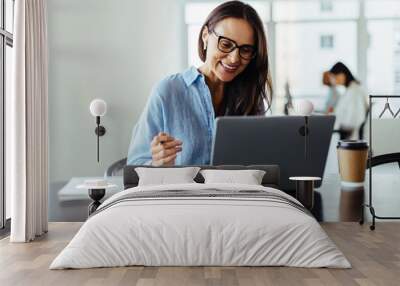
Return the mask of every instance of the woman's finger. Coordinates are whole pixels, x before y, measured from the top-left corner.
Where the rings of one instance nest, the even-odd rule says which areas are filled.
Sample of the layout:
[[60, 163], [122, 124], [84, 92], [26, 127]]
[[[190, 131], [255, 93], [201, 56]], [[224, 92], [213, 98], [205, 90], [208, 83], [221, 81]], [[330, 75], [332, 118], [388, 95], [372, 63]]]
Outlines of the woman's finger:
[[159, 143], [164, 143], [172, 141], [176, 140], [175, 139], [175, 138], [169, 135], [160, 135], [162, 136], [158, 136], [158, 139]]
[[169, 142], [152, 146], [152, 153], [157, 153], [161, 151], [161, 150], [168, 149], [176, 148], [181, 147], [182, 143], [183, 142], [176, 142], [176, 140]]
[[172, 154], [174, 155], [171, 155], [162, 159], [159, 160], [161, 164], [161, 165], [165, 165], [172, 162], [175, 158], [176, 158], [177, 154]]
[[173, 141], [174, 139], [174, 137], [167, 135], [169, 134], [164, 133], [164, 135], [158, 135], [154, 136], [152, 141], [151, 142], [151, 146], [155, 146], [162, 142], [166, 142]]
[[150, 145], [152, 146], [150, 147], [156, 146], [158, 144], [157, 139], [158, 136], [154, 136], [152, 140]]
[[167, 157], [171, 155], [176, 154], [182, 151], [182, 148], [169, 148], [171, 149], [166, 149], [159, 151], [161, 152], [153, 153], [153, 156], [152, 154], [153, 159], [158, 160], [162, 159], [163, 158]]
[[179, 140], [176, 139], [176, 140], [166, 142], [162, 144], [163, 147], [167, 149], [181, 146], [183, 142]]

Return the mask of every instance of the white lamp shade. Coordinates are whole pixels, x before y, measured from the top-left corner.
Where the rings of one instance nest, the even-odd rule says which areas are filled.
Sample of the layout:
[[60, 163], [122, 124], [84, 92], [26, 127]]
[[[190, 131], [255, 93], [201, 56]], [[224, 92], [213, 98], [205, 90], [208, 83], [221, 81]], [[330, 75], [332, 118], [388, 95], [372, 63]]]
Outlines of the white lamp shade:
[[90, 111], [93, 116], [104, 116], [106, 113], [107, 109], [107, 105], [105, 101], [101, 99], [94, 99], [90, 104]]
[[314, 108], [313, 104], [311, 101], [303, 99], [299, 100], [296, 100], [294, 104], [294, 108], [296, 115], [304, 116], [308, 116], [313, 112]]

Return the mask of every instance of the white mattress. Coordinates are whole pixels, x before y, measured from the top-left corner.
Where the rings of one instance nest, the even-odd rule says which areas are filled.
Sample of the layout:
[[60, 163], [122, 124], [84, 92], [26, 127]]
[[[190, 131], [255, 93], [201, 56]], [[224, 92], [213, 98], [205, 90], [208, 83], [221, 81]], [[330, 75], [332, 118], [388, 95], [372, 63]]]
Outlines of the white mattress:
[[51, 264], [50, 269], [104, 267], [136, 265], [155, 266], [280, 266], [350, 268], [350, 264], [313, 217], [290, 205], [277, 202], [251, 198], [199, 198], [195, 197], [175, 198], [159, 198], [125, 201], [113, 204], [119, 198], [132, 193], [159, 190], [201, 190], [213, 188], [220, 190], [260, 190], [284, 196], [290, 200], [298, 203], [295, 199], [278, 190], [261, 186], [224, 184], [181, 184], [175, 185], [136, 187], [121, 192], [108, 199], [99, 207], [104, 209], [88, 219], [72, 240]]

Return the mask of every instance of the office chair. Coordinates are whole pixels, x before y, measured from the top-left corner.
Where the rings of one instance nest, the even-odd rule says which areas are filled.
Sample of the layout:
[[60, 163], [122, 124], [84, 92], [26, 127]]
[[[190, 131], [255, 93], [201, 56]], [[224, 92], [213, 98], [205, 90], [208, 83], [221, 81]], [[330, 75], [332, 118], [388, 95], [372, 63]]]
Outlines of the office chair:
[[[397, 153], [390, 153], [381, 155], [373, 156], [371, 162], [371, 167], [373, 167], [385, 164], [392, 163], [398, 163], [400, 169], [400, 152]], [[369, 169], [369, 165], [367, 163], [367, 169]]]
[[366, 113], [364, 121], [361, 125], [358, 131], [359, 139], [362, 140], [364, 139], [364, 128], [368, 120], [368, 118], [370, 111], [370, 107], [368, 107], [366, 111]]
[[122, 175], [122, 171], [125, 166], [126, 166], [127, 162], [127, 158], [126, 157], [124, 158], [119, 160], [111, 164], [106, 170], [104, 176], [107, 177], [113, 176]]

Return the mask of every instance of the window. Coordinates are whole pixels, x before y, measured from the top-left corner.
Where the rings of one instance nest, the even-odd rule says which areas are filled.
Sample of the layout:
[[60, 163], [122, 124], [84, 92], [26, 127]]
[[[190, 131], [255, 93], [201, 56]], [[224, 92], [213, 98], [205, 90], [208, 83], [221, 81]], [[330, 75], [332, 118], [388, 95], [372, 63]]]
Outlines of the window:
[[333, 4], [331, 0], [321, 0], [320, 4], [320, 8], [321, 12], [331, 12], [333, 9]]
[[0, 0], [0, 56], [1, 60], [0, 77], [0, 228], [4, 228], [6, 219], [10, 218], [10, 194], [6, 192], [5, 183], [5, 150], [5, 121], [4, 123], [5, 113], [6, 97], [11, 91], [11, 71], [13, 62], [12, 57], [13, 35], [13, 30], [14, 0]]
[[312, 101], [316, 110], [323, 110], [328, 90], [322, 83], [322, 73], [330, 68], [336, 61], [343, 61], [353, 73], [357, 74], [357, 22], [359, 11], [359, 1], [346, 1], [336, 0], [331, 3], [336, 8], [329, 11], [322, 11], [321, 6], [323, 2], [314, 0], [300, 1], [289, 1], [273, 1], [273, 15], [275, 30], [275, 54], [275, 68], [273, 73], [275, 94], [275, 113], [282, 113], [287, 91], [284, 86], [288, 86], [293, 99], [305, 98]]
[[321, 49], [330, 49], [334, 48], [334, 36], [332, 35], [322, 35], [320, 38], [320, 45]]
[[[340, 61], [344, 62], [369, 93], [380, 94], [400, 94], [400, 0], [267, 0], [251, 2], [263, 19], [268, 31], [268, 38], [269, 52], [274, 90], [274, 113], [282, 113], [286, 86], [289, 82], [290, 92], [294, 98], [307, 98], [313, 101], [316, 109], [322, 109], [328, 89], [321, 82], [322, 72], [330, 68], [335, 62]], [[186, 4], [186, 8], [193, 7], [192, 11], [186, 14], [186, 21], [188, 29], [188, 64], [199, 63], [197, 52], [197, 39], [200, 27], [207, 15], [219, 2], [212, 2], [197, 0], [200, 2]]]
[[[334, 10], [332, 1], [308, 0], [286, 0], [284, 1], [273, 1], [273, 17], [275, 21], [288, 21], [319, 20], [332, 19], [336, 20], [341, 19], [354, 19], [358, 17], [359, 13], [359, 0], [334, 0], [335, 8]], [[323, 4], [324, 2], [328, 3], [331, 2], [332, 7], [329, 11], [321, 9], [324, 7], [330, 8], [328, 4]]]
[[379, 93], [394, 94], [400, 94], [400, 80], [399, 76], [400, 70], [400, 20], [380, 20], [378, 21], [369, 21], [367, 26], [369, 35], [368, 62], [367, 73], [369, 89]]
[[396, 18], [400, 17], [400, 1], [396, 0], [363, 0], [366, 2], [365, 7], [365, 13], [367, 18], [372, 19]]
[[[400, 1], [390, 0], [370, 0], [366, 2], [366, 12], [368, 37], [367, 64], [367, 83], [368, 89], [375, 94], [400, 94]], [[394, 110], [400, 109], [400, 102], [397, 100], [392, 100], [391, 105]], [[378, 102], [374, 110], [377, 111], [383, 108], [384, 102]]]
[[[356, 23], [350, 22], [322, 22], [317, 24], [304, 22], [295, 22], [293, 23], [278, 23], [276, 26], [276, 51], [275, 56], [276, 60], [275, 78], [275, 95], [277, 100], [277, 104], [282, 104], [282, 98], [285, 94], [285, 84], [289, 84], [291, 94], [294, 98], [306, 98], [314, 102], [315, 108], [319, 110], [323, 108], [325, 100], [324, 95], [328, 93], [321, 81], [323, 71], [328, 70], [333, 64], [339, 60], [345, 63], [352, 71], [356, 70], [356, 52], [357, 48], [356, 37]], [[333, 34], [327, 37], [332, 40], [335, 34], [336, 43], [335, 47], [330, 49], [321, 49], [322, 40], [320, 34], [329, 31]]]
[[222, 2], [210, 2], [204, 3], [198, 2], [200, 3], [190, 3], [186, 5], [185, 10], [185, 21], [187, 25], [187, 35], [188, 53], [188, 57], [187, 59], [189, 67], [193, 65], [197, 67], [201, 65], [201, 61], [198, 56], [197, 49], [197, 45], [198, 37], [202, 25], [209, 13], [217, 6]]

